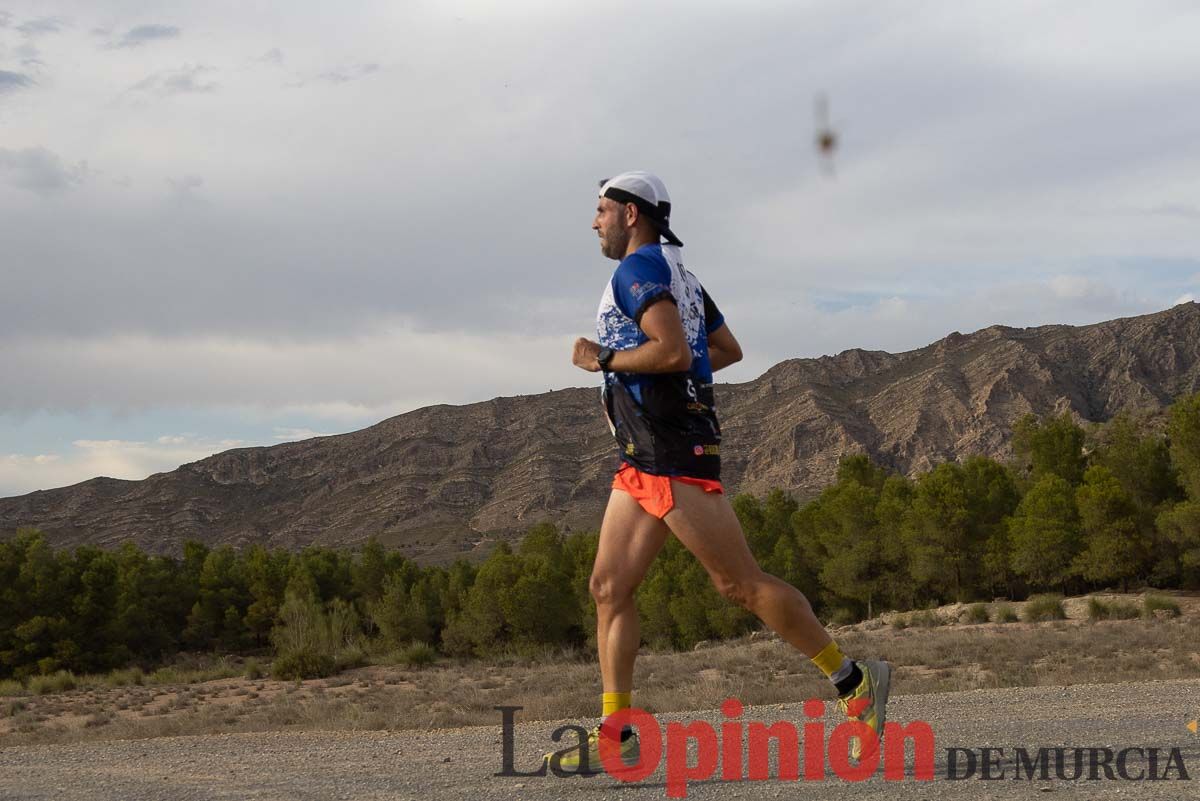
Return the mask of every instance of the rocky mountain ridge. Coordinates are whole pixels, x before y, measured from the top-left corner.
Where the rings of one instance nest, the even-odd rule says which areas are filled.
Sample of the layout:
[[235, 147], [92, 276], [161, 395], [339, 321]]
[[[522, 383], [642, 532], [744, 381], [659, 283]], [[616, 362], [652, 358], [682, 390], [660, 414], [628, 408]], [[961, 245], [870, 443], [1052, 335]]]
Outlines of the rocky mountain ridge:
[[[0, 500], [0, 538], [23, 526], [41, 527], [55, 545], [135, 543], [152, 552], [177, 553], [186, 538], [217, 544], [301, 547], [311, 543], [349, 546], [373, 536], [415, 557], [436, 562], [486, 549], [494, 539], [515, 536], [533, 523], [546, 518], [575, 529], [598, 525], [617, 458], [598, 406], [598, 389], [587, 388], [503, 398], [462, 406], [433, 406], [402, 414], [357, 432], [265, 447], [234, 449], [137, 482], [100, 477], [71, 486]], [[1084, 421], [1104, 421], [1123, 409], [1160, 409], [1175, 398], [1200, 389], [1200, 304], [1186, 303], [1162, 312], [1078, 327], [1055, 325], [1024, 329], [993, 326], [968, 334], [954, 333], [928, 346], [899, 354], [853, 349], [834, 356], [784, 361], [748, 383], [718, 386], [717, 395], [723, 428], [723, 475], [729, 491], [763, 493], [776, 486], [809, 496], [830, 482], [842, 454], [864, 451], [889, 468], [915, 475], [943, 461], [979, 454], [1002, 458], [1008, 454], [1012, 423], [1025, 414], [1070, 411]]]

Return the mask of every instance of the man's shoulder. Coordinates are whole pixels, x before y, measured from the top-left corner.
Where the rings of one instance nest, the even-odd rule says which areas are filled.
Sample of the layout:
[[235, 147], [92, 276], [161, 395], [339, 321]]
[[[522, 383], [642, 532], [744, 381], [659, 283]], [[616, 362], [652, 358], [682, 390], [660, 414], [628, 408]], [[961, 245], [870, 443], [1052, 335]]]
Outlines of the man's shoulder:
[[669, 279], [670, 273], [670, 267], [659, 245], [646, 245], [622, 259], [613, 275], [617, 280], [628, 279], [648, 278]]
[[668, 263], [659, 244], [649, 244], [641, 247], [633, 253], [629, 254], [622, 259], [618, 266], [618, 270], [643, 266], [658, 266], [667, 267]]

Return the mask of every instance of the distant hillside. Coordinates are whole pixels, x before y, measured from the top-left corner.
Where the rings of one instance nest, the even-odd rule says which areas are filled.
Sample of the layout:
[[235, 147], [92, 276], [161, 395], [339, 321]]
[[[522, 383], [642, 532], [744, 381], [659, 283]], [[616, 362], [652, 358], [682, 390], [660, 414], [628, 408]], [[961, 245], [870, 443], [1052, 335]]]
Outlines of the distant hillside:
[[[254, 543], [295, 548], [310, 544], [351, 545], [373, 535], [413, 556], [440, 561], [519, 532], [538, 520], [552, 519], [576, 528], [597, 526], [617, 458], [598, 406], [598, 388], [502, 398], [464, 406], [434, 406], [400, 415], [358, 432], [272, 446], [231, 450], [140, 481], [98, 478], [68, 487], [0, 500], [0, 537], [28, 524], [44, 529], [56, 546], [93, 543], [111, 547], [128, 539], [153, 552], [177, 552], [184, 539], [239, 546]], [[718, 405], [724, 427], [723, 468], [728, 489], [761, 493], [777, 486], [810, 495], [831, 481], [842, 454], [865, 451], [882, 464], [909, 474], [973, 454], [1007, 456], [1011, 424], [1023, 414], [1069, 410], [1088, 422], [1106, 420], [1122, 409], [1156, 409], [1200, 387], [1200, 305], [1190, 302], [1159, 313], [1080, 327], [1058, 325], [1024, 329], [993, 326], [966, 336], [957, 332], [927, 347], [900, 354], [852, 349], [835, 356], [784, 361], [749, 383], [718, 386]]]

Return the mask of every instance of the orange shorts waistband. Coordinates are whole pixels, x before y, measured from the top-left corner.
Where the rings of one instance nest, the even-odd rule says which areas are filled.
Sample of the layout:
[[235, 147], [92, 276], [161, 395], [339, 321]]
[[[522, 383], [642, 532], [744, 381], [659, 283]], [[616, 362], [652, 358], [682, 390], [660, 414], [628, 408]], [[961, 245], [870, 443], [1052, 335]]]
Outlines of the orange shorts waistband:
[[679, 476], [663, 476], [646, 473], [628, 464], [623, 464], [614, 476], [612, 488], [624, 491], [630, 495], [649, 513], [660, 519], [666, 516], [674, 506], [671, 482], [676, 481], [701, 487], [707, 492], [724, 493], [723, 486], [719, 480]]

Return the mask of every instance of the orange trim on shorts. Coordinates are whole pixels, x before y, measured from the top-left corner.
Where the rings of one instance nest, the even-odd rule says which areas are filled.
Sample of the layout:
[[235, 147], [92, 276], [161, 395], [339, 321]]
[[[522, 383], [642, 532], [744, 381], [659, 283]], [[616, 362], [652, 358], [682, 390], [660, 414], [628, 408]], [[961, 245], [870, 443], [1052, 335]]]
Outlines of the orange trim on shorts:
[[628, 464], [623, 464], [613, 478], [612, 488], [627, 492], [649, 513], [660, 519], [666, 516], [674, 507], [671, 480], [703, 487], [706, 492], [724, 493], [723, 486], [718, 480], [679, 476], [664, 476], [649, 474]]

